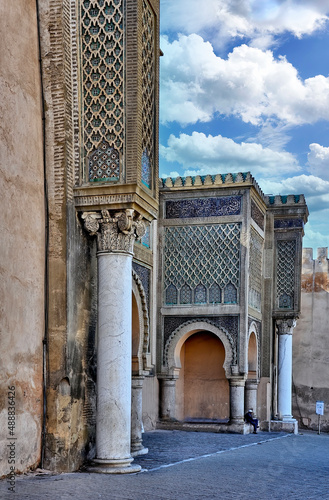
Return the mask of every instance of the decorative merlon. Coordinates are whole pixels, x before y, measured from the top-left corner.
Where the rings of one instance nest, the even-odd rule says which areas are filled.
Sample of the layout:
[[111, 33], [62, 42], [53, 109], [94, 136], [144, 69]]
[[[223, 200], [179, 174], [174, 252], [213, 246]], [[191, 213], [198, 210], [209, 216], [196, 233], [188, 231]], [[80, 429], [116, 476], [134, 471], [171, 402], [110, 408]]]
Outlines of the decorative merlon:
[[288, 195], [275, 195], [277, 196], [270, 195], [266, 195], [265, 197], [265, 201], [268, 207], [286, 206], [305, 205], [306, 205], [305, 195], [301, 194], [298, 195], [292, 194]]
[[293, 329], [295, 328], [296, 324], [296, 319], [292, 318], [294, 319], [284, 319], [276, 320], [277, 331], [278, 335], [292, 335], [293, 333]]
[[110, 214], [109, 210], [102, 210], [99, 212], [83, 212], [82, 217], [86, 231], [92, 236], [97, 235], [98, 252], [123, 252], [133, 254], [134, 243], [136, 238], [140, 238], [145, 234], [146, 228], [141, 215], [136, 212], [132, 209], [126, 209], [126, 210]]
[[254, 187], [257, 192], [264, 201], [268, 207], [306, 205], [306, 203], [304, 195], [279, 195], [275, 196], [271, 195], [265, 195], [250, 172], [241, 172], [237, 173], [231, 173], [211, 175], [201, 175], [181, 177], [180, 176], [173, 178], [174, 177], [160, 178], [159, 181], [159, 189], [163, 191], [177, 188], [178, 189], [204, 188], [213, 187], [227, 187], [230, 185], [240, 185], [242, 184], [246, 186], [250, 185]]
[[252, 185], [263, 199], [264, 195], [259, 186], [249, 171], [245, 173], [238, 172], [240, 173], [232, 173], [212, 175], [201, 175], [181, 177], [179, 176], [175, 178], [170, 177], [159, 179], [159, 189], [164, 190], [173, 188], [188, 189], [193, 188], [222, 187], [220, 186], [226, 187], [232, 184], [238, 185], [241, 184]]

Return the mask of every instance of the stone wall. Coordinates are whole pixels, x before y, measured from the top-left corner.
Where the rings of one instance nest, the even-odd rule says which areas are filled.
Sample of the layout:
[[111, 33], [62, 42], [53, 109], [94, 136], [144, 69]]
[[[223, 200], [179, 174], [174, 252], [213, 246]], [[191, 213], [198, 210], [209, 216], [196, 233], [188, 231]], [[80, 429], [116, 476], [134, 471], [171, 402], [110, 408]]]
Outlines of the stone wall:
[[[0, 205], [1, 209], [0, 228], [1, 239], [0, 246], [0, 330], [1, 352], [0, 389], [0, 444], [2, 452], [0, 456], [0, 476], [9, 474], [11, 464], [20, 472], [37, 466], [41, 457], [42, 409], [42, 361], [44, 326], [45, 219], [41, 87], [40, 79], [36, 4], [34, 0], [17, 0], [7, 3], [3, 10], [0, 23], [1, 46], [0, 79], [1, 96], [0, 145]], [[8, 389], [11, 385], [15, 387], [16, 428], [12, 429], [14, 436], [8, 431]], [[10, 436], [15, 438], [15, 463], [8, 464], [8, 440]]]
[[323, 430], [329, 431], [329, 329], [328, 325], [329, 311], [329, 271], [328, 248], [317, 248], [317, 257], [313, 260], [313, 250], [307, 247], [303, 252], [302, 285], [301, 314], [293, 335], [293, 416], [298, 419], [301, 428], [317, 429], [318, 417], [315, 412], [315, 405], [318, 400], [325, 401], [325, 414], [321, 418]]
[[44, 453], [43, 467], [59, 471], [75, 471], [94, 451], [93, 447], [95, 430], [95, 375], [96, 287], [96, 246], [83, 230], [74, 206], [73, 195], [75, 165], [79, 162], [77, 139], [77, 87], [76, 74], [77, 68], [75, 30], [75, 0], [45, 0], [40, 3], [40, 35], [45, 113], [46, 153], [46, 167], [49, 215], [48, 274], [48, 309], [46, 347], [46, 439]]

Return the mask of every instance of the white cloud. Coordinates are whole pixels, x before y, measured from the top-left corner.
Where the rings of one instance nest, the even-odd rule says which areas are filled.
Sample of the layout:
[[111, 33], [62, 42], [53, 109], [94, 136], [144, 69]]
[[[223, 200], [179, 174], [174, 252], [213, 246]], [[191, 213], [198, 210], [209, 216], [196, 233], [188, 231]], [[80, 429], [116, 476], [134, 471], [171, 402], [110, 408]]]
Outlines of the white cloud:
[[310, 149], [310, 153], [308, 153], [308, 157], [309, 171], [313, 174], [329, 181], [329, 147], [324, 147], [316, 143], [312, 143], [309, 147]]
[[280, 181], [273, 179], [259, 178], [257, 180], [260, 186], [265, 193], [278, 194], [304, 194], [310, 211], [312, 213], [325, 210], [329, 210], [329, 183], [328, 181], [315, 176], [302, 174], [297, 176], [287, 178]]
[[178, 137], [170, 135], [167, 146], [160, 145], [160, 154], [167, 162], [179, 162], [185, 171], [184, 175], [206, 174], [210, 174], [245, 171], [251, 171], [253, 175], [266, 176], [270, 174], [273, 178], [284, 175], [299, 172], [300, 168], [296, 160], [292, 154], [286, 152], [274, 151], [255, 143], [244, 143], [238, 144], [231, 139], [220, 136], [207, 135], [193, 131], [192, 135], [182, 134]]
[[[305, 227], [305, 235], [303, 239], [303, 244], [304, 248], [313, 247], [314, 249], [324, 247], [329, 247], [329, 237], [328, 232], [324, 230], [323, 232], [317, 230], [317, 226], [316, 219], [313, 223], [312, 213], [308, 222]], [[328, 220], [329, 214], [329, 210], [324, 210], [322, 214], [322, 218]], [[313, 257], [316, 257], [316, 255], [313, 254]], [[317, 215], [318, 218], [318, 212]]]
[[161, 44], [165, 54], [161, 61], [161, 78], [162, 82], [161, 101], [161, 119], [164, 124], [175, 120], [183, 124], [210, 121], [216, 113], [235, 116], [247, 123], [260, 125], [270, 118], [288, 125], [297, 125], [316, 122], [321, 119], [327, 120], [329, 115], [329, 78], [319, 75], [303, 81], [298, 75], [297, 71], [285, 58], [275, 59], [271, 51], [265, 51], [245, 45], [237, 47], [224, 59], [216, 56], [210, 43], [205, 41], [198, 35], [193, 34], [189, 36], [181, 36], [171, 44], [165, 36]]
[[271, 46], [274, 40], [274, 36], [287, 32], [299, 37], [313, 33], [315, 30], [323, 28], [328, 20], [329, 6], [327, 1], [317, 0], [214, 0], [161, 0], [161, 23], [163, 32], [178, 31], [185, 34], [193, 32], [203, 35], [207, 34], [207, 38], [212, 39], [213, 44], [219, 46], [232, 37], [246, 37], [252, 40], [253, 45], [262, 48]]

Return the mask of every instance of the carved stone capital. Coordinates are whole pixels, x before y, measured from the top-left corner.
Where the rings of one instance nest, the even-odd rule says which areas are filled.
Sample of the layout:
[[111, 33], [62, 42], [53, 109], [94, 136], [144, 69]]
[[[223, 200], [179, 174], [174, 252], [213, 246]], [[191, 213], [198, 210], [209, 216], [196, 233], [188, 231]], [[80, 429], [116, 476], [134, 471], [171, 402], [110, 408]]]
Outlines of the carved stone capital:
[[284, 319], [276, 320], [276, 324], [277, 330], [278, 335], [292, 335], [293, 333], [293, 329], [295, 328], [296, 324], [296, 319], [292, 318], [293, 319]]
[[137, 213], [132, 209], [127, 209], [122, 211], [118, 211], [111, 214], [108, 209], [100, 212], [86, 212], [81, 215], [84, 222], [84, 227], [91, 236], [97, 235], [98, 252], [123, 252], [133, 254], [133, 248], [136, 237], [140, 238], [145, 234], [146, 228], [141, 215]]

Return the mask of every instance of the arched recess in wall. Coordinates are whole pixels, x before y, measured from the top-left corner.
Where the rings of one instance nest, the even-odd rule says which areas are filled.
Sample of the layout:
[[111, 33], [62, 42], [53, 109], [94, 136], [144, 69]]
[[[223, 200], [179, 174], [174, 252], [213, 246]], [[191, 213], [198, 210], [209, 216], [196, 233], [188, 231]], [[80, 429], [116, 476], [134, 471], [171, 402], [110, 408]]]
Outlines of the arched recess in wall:
[[213, 334], [219, 338], [223, 344], [225, 349], [225, 359], [223, 367], [227, 378], [230, 378], [231, 374], [231, 365], [236, 364], [236, 355], [234, 342], [232, 337], [227, 331], [222, 328], [219, 328], [207, 321], [187, 321], [173, 332], [166, 343], [165, 350], [165, 364], [168, 369], [168, 375], [174, 375], [181, 367], [180, 357], [181, 347], [188, 338], [195, 333], [202, 331], [207, 331]]
[[213, 333], [206, 331], [199, 331], [188, 337], [182, 346], [180, 356], [181, 364], [181, 368], [176, 388], [176, 414], [179, 420], [191, 421], [198, 420], [208, 421], [209, 420], [228, 420], [230, 412], [229, 383], [223, 367], [225, 359], [225, 349], [221, 340]]
[[[207, 420], [211, 419], [222, 420], [229, 418], [229, 384], [228, 380], [231, 376], [231, 365], [236, 363], [236, 356], [234, 342], [229, 333], [205, 321], [188, 321], [173, 332], [167, 342], [165, 350], [165, 361], [167, 365], [169, 374], [179, 376], [176, 385], [176, 404], [175, 413], [177, 419], [182, 420], [192, 418]], [[194, 391], [198, 385], [198, 392]]]
[[146, 357], [149, 351], [149, 318], [145, 292], [142, 283], [137, 274], [133, 270], [132, 275], [133, 278], [132, 283], [132, 369], [134, 375], [141, 375], [147, 367], [147, 361]]
[[250, 325], [248, 335], [248, 378], [257, 379], [259, 378], [259, 367], [258, 332], [256, 322], [252, 322]]

